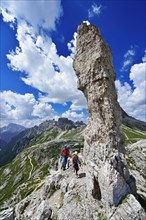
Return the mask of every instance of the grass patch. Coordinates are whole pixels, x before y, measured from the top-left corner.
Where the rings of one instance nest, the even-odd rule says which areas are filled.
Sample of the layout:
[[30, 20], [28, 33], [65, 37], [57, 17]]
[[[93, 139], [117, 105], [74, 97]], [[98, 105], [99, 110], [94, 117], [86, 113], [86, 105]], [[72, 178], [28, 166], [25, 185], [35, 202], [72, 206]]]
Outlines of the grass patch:
[[128, 203], [127, 202], [128, 200], [130, 195], [128, 193], [123, 199], [121, 203], [122, 204]]
[[75, 128], [77, 129], [73, 129], [69, 131], [69, 132], [64, 134], [61, 138], [68, 139], [76, 139], [82, 141], [83, 141], [84, 137], [83, 139], [83, 135], [81, 135], [81, 130], [82, 132], [81, 128]]
[[136, 142], [141, 139], [146, 139], [146, 134], [143, 134], [133, 129], [128, 128], [124, 126], [122, 126], [122, 131], [125, 137], [125, 143], [126, 145], [135, 143]]
[[41, 180], [43, 180], [45, 176], [46, 177], [48, 175], [50, 175], [49, 168], [49, 163], [47, 163], [43, 165], [40, 170], [40, 176], [39, 176]]
[[107, 220], [107, 217], [103, 216], [103, 214], [101, 213], [99, 213], [97, 214], [98, 220]]
[[122, 129], [125, 134], [125, 136], [126, 136], [130, 139], [136, 138], [141, 139], [146, 139], [146, 135], [138, 132], [138, 131], [130, 129], [123, 127]]
[[56, 138], [59, 133], [57, 129], [51, 129], [53, 130], [46, 131], [41, 133], [37, 136], [33, 138], [32, 139], [29, 145], [27, 146], [30, 147], [37, 144], [41, 144], [45, 142], [50, 141]]

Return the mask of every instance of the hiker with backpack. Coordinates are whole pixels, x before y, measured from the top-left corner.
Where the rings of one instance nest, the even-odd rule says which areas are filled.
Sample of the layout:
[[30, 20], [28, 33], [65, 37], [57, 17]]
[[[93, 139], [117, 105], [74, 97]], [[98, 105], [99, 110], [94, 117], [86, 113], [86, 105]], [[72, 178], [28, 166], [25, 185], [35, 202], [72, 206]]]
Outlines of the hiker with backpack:
[[75, 151], [72, 158], [73, 166], [75, 170], [76, 177], [78, 178], [79, 177], [78, 173], [79, 169], [79, 163], [81, 166], [81, 163], [78, 156], [78, 153], [79, 152]]
[[66, 168], [67, 161], [70, 153], [69, 154], [69, 149], [67, 145], [64, 145], [64, 146], [61, 153], [62, 157], [62, 167], [64, 171]]

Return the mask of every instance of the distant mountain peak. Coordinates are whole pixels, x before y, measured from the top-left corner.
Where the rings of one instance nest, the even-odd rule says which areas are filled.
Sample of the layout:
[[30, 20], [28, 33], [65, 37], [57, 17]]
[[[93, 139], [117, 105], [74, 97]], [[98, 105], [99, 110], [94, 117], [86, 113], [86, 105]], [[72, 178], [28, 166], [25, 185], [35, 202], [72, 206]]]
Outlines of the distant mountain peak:
[[8, 125], [0, 128], [1, 133], [2, 132], [7, 131], [15, 132], [19, 130], [22, 130], [27, 129], [23, 126], [18, 124], [13, 123], [9, 123]]
[[17, 124], [11, 123], [6, 126], [0, 128], [0, 139], [1, 139], [6, 142], [8, 143], [11, 139], [13, 137], [22, 131], [26, 129], [24, 126]]

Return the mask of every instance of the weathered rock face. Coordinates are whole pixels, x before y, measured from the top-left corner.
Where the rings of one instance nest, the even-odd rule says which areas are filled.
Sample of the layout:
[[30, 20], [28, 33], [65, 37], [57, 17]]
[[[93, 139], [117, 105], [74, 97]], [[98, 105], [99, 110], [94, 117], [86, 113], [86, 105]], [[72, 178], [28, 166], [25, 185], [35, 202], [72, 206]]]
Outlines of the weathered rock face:
[[[104, 206], [102, 202], [92, 197], [87, 197], [86, 184], [88, 182], [88, 178], [86, 175], [86, 167], [84, 167], [84, 160], [83, 156], [79, 153], [79, 157], [82, 165], [79, 170], [79, 178], [77, 178], [72, 168], [72, 163], [66, 171], [60, 170], [56, 172], [55, 170], [51, 170], [51, 175], [41, 182], [32, 193], [25, 198], [12, 208], [0, 212], [0, 219], [5, 220], [27, 220], [47, 220], [51, 219], [62, 220], [82, 220], [80, 219], [89, 220], [97, 220], [101, 219], [114, 220], [121, 220], [125, 219], [132, 220], [136, 219], [145, 220], [146, 218], [146, 214], [140, 204], [133, 195], [127, 195], [122, 202], [118, 207], [110, 207], [107, 214]], [[139, 194], [144, 197], [143, 191], [145, 188], [145, 182], [144, 180], [140, 183], [142, 179], [140, 173], [137, 177], [137, 174], [140, 172], [137, 170], [136, 178], [138, 178], [138, 185]], [[142, 151], [141, 160], [144, 161], [145, 153], [145, 149], [144, 145], [146, 141], [139, 141], [135, 146], [135, 150], [139, 149], [140, 145], [143, 145]], [[130, 154], [128, 157], [132, 163], [133, 168], [135, 155]], [[136, 168], [141, 170], [141, 165]], [[132, 144], [129, 151], [131, 153]], [[138, 152], [137, 156], [140, 154]], [[143, 169], [142, 172], [143, 175]]]
[[13, 208], [8, 208], [10, 209], [5, 210], [0, 213], [0, 219], [3, 220], [13, 220], [14, 218], [14, 212]]
[[145, 199], [145, 211], [146, 209], [146, 186], [145, 188], [146, 182], [146, 140], [139, 140], [139, 141], [133, 144], [128, 145], [127, 150], [127, 159], [130, 170], [130, 171], [136, 180], [136, 184], [137, 190], [138, 195]]
[[123, 197], [129, 193], [137, 191], [134, 187], [134, 180], [130, 177], [124, 154], [125, 153], [123, 141], [123, 137], [120, 130], [121, 120], [121, 113], [116, 94], [114, 81], [115, 79], [115, 72], [113, 67], [111, 50], [100, 34], [98, 29], [93, 25], [88, 25], [84, 23], [78, 26], [77, 45], [75, 59], [74, 58], [73, 66], [76, 72], [78, 79], [78, 88], [83, 91], [87, 100], [89, 118], [85, 136], [84, 155], [86, 163], [88, 180], [87, 187], [89, 197], [92, 195], [94, 199], [102, 200], [106, 205], [107, 209], [113, 205], [118, 205]]
[[[45, 182], [42, 182], [42, 186], [38, 186], [38, 189], [34, 190], [32, 194], [31, 194], [21, 201], [15, 206], [14, 215], [16, 216], [11, 220], [15, 219], [16, 220], [24, 219], [34, 220], [47, 220], [51, 219], [52, 211], [52, 207], [51, 209], [49, 202], [48, 204], [48, 199], [54, 192], [56, 190], [60, 187], [60, 183], [59, 182], [62, 177], [62, 175], [60, 171], [58, 171], [45, 179]], [[0, 214], [0, 220], [1, 218], [1, 212]], [[3, 219], [6, 220], [8, 219]]]

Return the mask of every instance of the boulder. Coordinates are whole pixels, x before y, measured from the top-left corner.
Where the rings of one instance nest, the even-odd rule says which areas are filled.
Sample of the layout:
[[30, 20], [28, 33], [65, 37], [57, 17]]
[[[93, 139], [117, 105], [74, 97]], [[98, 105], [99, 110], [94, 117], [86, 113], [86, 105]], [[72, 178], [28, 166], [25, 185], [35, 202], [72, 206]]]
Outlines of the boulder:
[[146, 218], [146, 216], [140, 204], [135, 198], [133, 195], [128, 195], [123, 201], [121, 205], [107, 218], [110, 220], [121, 220], [125, 219], [130, 220], [145, 220]]
[[15, 207], [15, 220], [25, 219], [36, 220], [46, 220], [50, 219], [51, 213], [52, 213], [52, 209], [51, 208], [47, 202], [47, 199], [51, 197], [55, 191], [59, 188], [61, 183], [60, 182], [62, 175], [60, 171], [58, 171], [53, 174], [47, 177], [44, 182], [40, 185], [28, 196], [19, 202]]
[[47, 202], [48, 201], [43, 200], [40, 205], [39, 205], [33, 218], [33, 219], [38, 220], [49, 220], [51, 218], [52, 210]]

